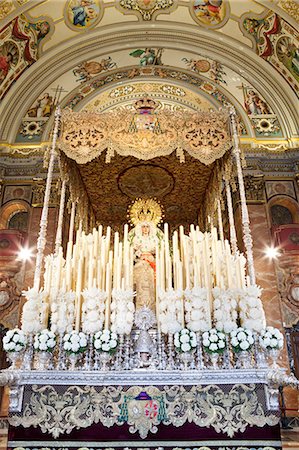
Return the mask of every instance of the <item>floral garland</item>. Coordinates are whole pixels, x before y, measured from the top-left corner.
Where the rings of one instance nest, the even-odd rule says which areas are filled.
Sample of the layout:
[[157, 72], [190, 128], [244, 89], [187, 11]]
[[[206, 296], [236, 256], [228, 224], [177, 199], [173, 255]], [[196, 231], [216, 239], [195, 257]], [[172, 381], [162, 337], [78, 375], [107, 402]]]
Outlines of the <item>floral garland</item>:
[[62, 288], [58, 293], [56, 300], [51, 303], [51, 331], [60, 333], [69, 332], [73, 329], [75, 308], [74, 307], [74, 303], [76, 295], [73, 291], [66, 292]]
[[260, 346], [264, 349], [270, 350], [275, 349], [282, 349], [284, 340], [283, 335], [278, 329], [270, 326], [269, 326], [262, 330], [260, 335], [259, 338], [259, 342]]
[[45, 329], [35, 335], [34, 342], [34, 349], [38, 351], [41, 351], [52, 352], [55, 347], [56, 343], [56, 338], [55, 334], [51, 331], [47, 329]]
[[17, 328], [11, 330], [10, 331], [9, 329], [3, 338], [3, 349], [7, 352], [19, 352], [23, 350], [26, 346], [27, 340], [25, 335], [23, 331]]
[[64, 335], [63, 340], [64, 342], [63, 347], [67, 354], [79, 354], [85, 352], [87, 349], [87, 337], [84, 332], [71, 331], [71, 332]]
[[245, 289], [240, 292], [239, 309], [240, 307], [240, 319], [242, 327], [256, 331], [261, 332], [265, 327], [266, 322], [265, 319], [265, 315], [261, 299], [260, 298], [262, 292], [260, 287], [255, 285], [253, 286], [249, 286]]
[[204, 332], [202, 336], [203, 342], [203, 346], [205, 351], [210, 354], [216, 353], [221, 354], [223, 353], [226, 347], [226, 342], [224, 333], [214, 328], [211, 329], [211, 330]]
[[252, 330], [249, 330], [242, 327], [240, 327], [235, 330], [231, 331], [230, 335], [230, 339], [233, 351], [236, 353], [238, 353], [242, 351], [249, 351], [251, 350], [254, 343], [254, 339]]
[[133, 326], [135, 306], [133, 302], [134, 294], [133, 290], [119, 290], [113, 289], [112, 293], [111, 312], [111, 330], [115, 333], [120, 335], [129, 334], [131, 331]]
[[104, 330], [102, 331], [98, 331], [94, 336], [93, 343], [95, 351], [106, 352], [112, 355], [116, 352], [118, 344], [117, 334], [109, 330]]
[[177, 351], [181, 353], [188, 352], [195, 349], [197, 346], [197, 341], [195, 332], [190, 330], [186, 328], [185, 328], [174, 334], [174, 344]]
[[211, 326], [211, 320], [209, 306], [207, 296], [207, 288], [193, 287], [192, 290], [185, 290], [184, 294], [185, 298], [184, 306], [185, 312], [185, 321], [189, 329], [195, 332], [203, 331], [207, 331]]
[[183, 291], [177, 290], [169, 289], [171, 290], [160, 292], [159, 295], [159, 317], [160, 325], [162, 333], [166, 334], [171, 333], [173, 334], [179, 331], [182, 327], [182, 321], [183, 317], [182, 310], [182, 303]]
[[26, 291], [22, 291], [22, 293], [28, 301], [24, 305], [22, 315], [22, 330], [26, 333], [36, 333], [42, 330], [45, 319], [46, 314], [48, 307], [45, 301], [46, 295], [43, 290], [38, 291], [33, 288]]
[[214, 299], [213, 305], [214, 309], [214, 321], [215, 327], [219, 330], [223, 330], [226, 334], [237, 328], [237, 304], [238, 295], [239, 291], [232, 289], [224, 290], [216, 287], [212, 290]]
[[84, 299], [82, 307], [82, 328], [85, 333], [89, 333], [91, 334], [100, 331], [103, 327], [104, 321], [105, 301], [107, 297], [106, 292], [100, 290], [96, 287], [89, 289], [85, 289], [82, 294]]

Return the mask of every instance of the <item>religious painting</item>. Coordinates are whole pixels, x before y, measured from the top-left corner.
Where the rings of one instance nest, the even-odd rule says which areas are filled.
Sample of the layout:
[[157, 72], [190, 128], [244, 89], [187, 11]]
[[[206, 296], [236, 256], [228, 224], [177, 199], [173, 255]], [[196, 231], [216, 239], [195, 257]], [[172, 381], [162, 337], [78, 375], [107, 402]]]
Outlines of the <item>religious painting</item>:
[[111, 56], [101, 59], [101, 61], [86, 61], [80, 64], [73, 70], [73, 74], [77, 77], [77, 81], [82, 83], [91, 79], [95, 76], [104, 71], [106, 71], [117, 67], [116, 63], [112, 61]]
[[11, 70], [12, 72], [16, 66], [17, 66], [19, 58], [19, 53], [17, 45], [14, 42], [10, 41], [6, 41], [0, 48], [0, 85], [5, 79]]
[[223, 26], [227, 21], [229, 17], [229, 6], [227, 0], [193, 0], [190, 6], [190, 10], [193, 17], [198, 23], [206, 27], [213, 28], [218, 28]]
[[93, 28], [101, 19], [103, 15], [103, 8], [102, 4], [100, 0], [69, 0], [66, 5], [64, 13], [66, 24], [72, 29], [78, 31]]
[[33, 117], [42, 118], [49, 117], [51, 114], [54, 106], [53, 102], [53, 98], [47, 91], [40, 96], [38, 98], [36, 101], [29, 110], [28, 110], [26, 115], [29, 117]]
[[270, 108], [265, 101], [261, 98], [259, 94], [250, 87], [245, 86], [243, 85], [244, 102], [245, 108], [247, 112], [248, 115], [254, 115], [271, 114], [271, 112]]
[[120, 0], [116, 3], [118, 8], [122, 13], [129, 14], [135, 14], [142, 18], [142, 19], [146, 21], [150, 20], [155, 17], [159, 14], [164, 12], [168, 13], [174, 10], [177, 5], [177, 1], [173, 0]]
[[143, 49], [137, 49], [131, 52], [129, 55], [135, 58], [139, 58], [139, 65], [143, 67], [145, 66], [154, 65], [162, 65], [162, 60], [161, 62], [162, 54], [164, 49], [162, 48], [157, 49], [151, 48], [147, 48]]

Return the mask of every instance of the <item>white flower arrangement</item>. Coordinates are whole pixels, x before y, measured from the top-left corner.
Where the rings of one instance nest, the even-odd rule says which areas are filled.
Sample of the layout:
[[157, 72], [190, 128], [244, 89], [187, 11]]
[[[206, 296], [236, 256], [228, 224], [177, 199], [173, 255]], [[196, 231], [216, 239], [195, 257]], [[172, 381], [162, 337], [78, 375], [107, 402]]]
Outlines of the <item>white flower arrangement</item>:
[[251, 350], [254, 343], [254, 339], [252, 330], [249, 330], [242, 327], [240, 327], [235, 330], [231, 331], [230, 335], [230, 339], [233, 351], [236, 353], [243, 351], [249, 351]]
[[102, 331], [98, 331], [94, 336], [93, 340], [93, 344], [96, 351], [102, 352], [106, 352], [112, 355], [116, 352], [118, 344], [118, 341], [117, 334], [107, 329]]
[[63, 333], [72, 331], [73, 327], [75, 310], [74, 306], [76, 294], [72, 291], [65, 292], [65, 289], [60, 289], [55, 300], [51, 304], [51, 318], [50, 316], [51, 324], [51, 330], [55, 333]]
[[193, 351], [197, 346], [197, 341], [195, 332], [190, 330], [186, 328], [184, 328], [174, 334], [174, 344], [177, 351], [181, 353]]
[[113, 289], [112, 293], [111, 312], [111, 331], [120, 335], [130, 334], [133, 326], [134, 318], [135, 306], [133, 301], [134, 295], [133, 290], [119, 290]]
[[42, 290], [38, 291], [33, 288], [21, 292], [27, 300], [23, 307], [22, 318], [22, 330], [26, 333], [36, 333], [42, 330], [46, 312], [47, 310], [47, 305], [45, 301], [46, 293]]
[[185, 299], [184, 303], [185, 315], [185, 320], [187, 325], [189, 329], [195, 332], [204, 331], [208, 331], [211, 327], [211, 321], [209, 305], [207, 297], [207, 288], [193, 287], [192, 290], [185, 290], [184, 295]]
[[47, 329], [44, 329], [36, 335], [35, 334], [34, 343], [34, 348], [36, 351], [40, 351], [51, 352], [54, 350], [56, 343], [56, 338], [55, 334], [51, 331]]
[[25, 335], [23, 331], [17, 328], [11, 330], [10, 331], [9, 329], [3, 338], [3, 349], [7, 352], [19, 352], [23, 350], [26, 346], [27, 340]]
[[225, 334], [222, 332], [214, 328], [212, 328], [212, 329], [202, 334], [202, 341], [204, 349], [208, 354], [216, 353], [220, 354], [224, 352], [226, 345]]
[[182, 310], [182, 301], [183, 293], [181, 290], [177, 290], [169, 289], [170, 290], [159, 292], [159, 316], [158, 320], [160, 321], [161, 332], [166, 334], [171, 333], [173, 334], [177, 332], [181, 329], [183, 311]]
[[64, 335], [63, 340], [64, 341], [63, 346], [64, 350], [69, 354], [77, 354], [85, 352], [87, 349], [87, 338], [86, 334], [82, 332], [72, 331], [71, 332]]
[[213, 305], [214, 311], [213, 310], [215, 327], [219, 330], [223, 330], [226, 334], [237, 328], [237, 323], [238, 313], [237, 315], [238, 295], [239, 291], [235, 289], [229, 289], [225, 290], [218, 287], [215, 287], [212, 291], [214, 299]]
[[253, 286], [249, 286], [240, 292], [240, 298], [239, 302], [240, 316], [241, 326], [247, 329], [250, 329], [259, 332], [264, 329], [266, 324], [265, 319], [265, 315], [261, 299], [261, 288], [255, 285]]
[[82, 294], [84, 299], [82, 307], [82, 328], [83, 332], [92, 334], [93, 333], [100, 331], [103, 327], [104, 322], [105, 302], [107, 295], [105, 291], [102, 291], [94, 287], [89, 289], [85, 289]]
[[259, 342], [260, 346], [264, 349], [270, 350], [275, 349], [282, 349], [284, 340], [283, 335], [278, 329], [271, 326], [269, 326], [262, 330], [259, 337]]

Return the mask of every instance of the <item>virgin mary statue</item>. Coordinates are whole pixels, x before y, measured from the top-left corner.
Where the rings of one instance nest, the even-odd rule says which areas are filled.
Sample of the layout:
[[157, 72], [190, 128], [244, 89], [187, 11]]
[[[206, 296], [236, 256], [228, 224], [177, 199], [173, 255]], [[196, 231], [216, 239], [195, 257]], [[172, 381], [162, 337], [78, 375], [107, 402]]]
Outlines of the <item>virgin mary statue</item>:
[[156, 292], [155, 288], [156, 270], [156, 265], [155, 261], [156, 249], [160, 244], [163, 234], [161, 230], [157, 227], [162, 218], [162, 212], [160, 204], [152, 199], [137, 199], [133, 204], [129, 211], [131, 222], [135, 226], [129, 233], [129, 239], [134, 251], [134, 266], [133, 273], [134, 285], [136, 292], [136, 310], [146, 306], [155, 312], [155, 304]]

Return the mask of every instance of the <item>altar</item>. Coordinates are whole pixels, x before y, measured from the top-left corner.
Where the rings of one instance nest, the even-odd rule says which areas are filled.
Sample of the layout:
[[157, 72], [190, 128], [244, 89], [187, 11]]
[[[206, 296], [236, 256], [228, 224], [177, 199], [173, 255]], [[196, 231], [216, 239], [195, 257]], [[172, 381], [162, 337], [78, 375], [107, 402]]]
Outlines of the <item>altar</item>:
[[[8, 331], [3, 341], [11, 363], [9, 369], [1, 372], [1, 382], [10, 386], [9, 420], [9, 444], [11, 449], [22, 448], [108, 448], [193, 449], [280, 448], [278, 387], [283, 384], [297, 384], [280, 366], [279, 354], [283, 346], [283, 334], [277, 329], [268, 325], [263, 306], [262, 291], [256, 283], [249, 218], [247, 209], [235, 112], [211, 112], [208, 116], [156, 114], [154, 102], [147, 98], [136, 102], [134, 114], [125, 117], [123, 113], [97, 116], [80, 113], [61, 113], [57, 108], [52, 146], [49, 153], [47, 183], [38, 239], [33, 286], [22, 293], [27, 298], [23, 308], [21, 328]], [[115, 227], [99, 223], [80, 175], [81, 165], [89, 164], [106, 151], [106, 164], [112, 164], [115, 154], [147, 160], [174, 152], [183, 166], [186, 153], [207, 166], [214, 164], [203, 204], [197, 222], [168, 224], [164, 219], [163, 203], [145, 196], [134, 199], [128, 207], [127, 222]], [[54, 254], [45, 255], [47, 221], [54, 163], [58, 157], [61, 171], [61, 197]], [[240, 195], [244, 252], [239, 248], [233, 214], [232, 190]], [[63, 240], [63, 224], [67, 187], [70, 216], [68, 238]]]

